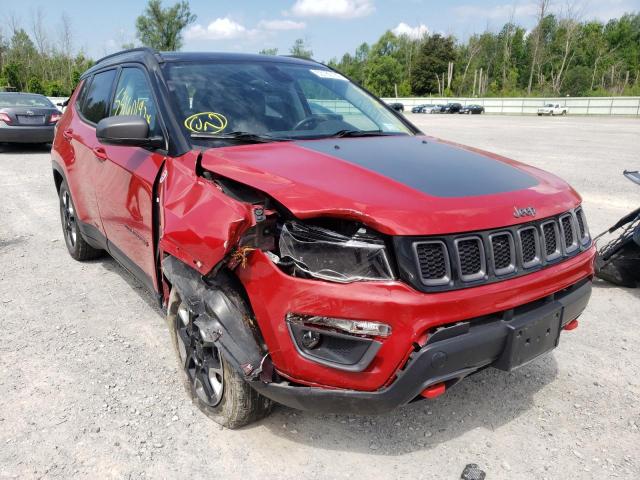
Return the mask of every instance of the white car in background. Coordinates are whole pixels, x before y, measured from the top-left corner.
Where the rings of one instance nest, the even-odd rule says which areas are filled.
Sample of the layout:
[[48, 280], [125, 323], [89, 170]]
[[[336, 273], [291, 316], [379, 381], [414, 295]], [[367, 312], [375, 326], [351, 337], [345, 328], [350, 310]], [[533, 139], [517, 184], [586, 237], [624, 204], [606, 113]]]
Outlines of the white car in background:
[[553, 116], [554, 115], [566, 115], [568, 112], [568, 107], [564, 106], [560, 106], [560, 104], [555, 104], [549, 103], [540, 108], [538, 108], [537, 113], [538, 116], [547, 115]]

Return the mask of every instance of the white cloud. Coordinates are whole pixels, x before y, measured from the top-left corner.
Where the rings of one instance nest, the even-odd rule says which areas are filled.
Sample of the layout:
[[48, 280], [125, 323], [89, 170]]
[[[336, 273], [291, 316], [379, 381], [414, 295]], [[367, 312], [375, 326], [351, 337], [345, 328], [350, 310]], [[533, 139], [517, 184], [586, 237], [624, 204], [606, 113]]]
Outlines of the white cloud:
[[266, 30], [276, 31], [287, 30], [300, 30], [305, 28], [306, 24], [303, 22], [298, 22], [291, 20], [263, 20], [258, 23], [258, 28]]
[[302, 17], [331, 17], [347, 19], [350, 18], [363, 17], [372, 14], [375, 10], [372, 0], [297, 0], [288, 13], [295, 16]]
[[429, 31], [426, 25], [422, 24], [417, 25], [413, 27], [401, 21], [392, 31], [395, 35], [400, 36], [405, 35], [412, 39], [416, 40], [421, 38], [425, 36]]
[[206, 28], [199, 24], [191, 26], [185, 33], [185, 37], [188, 39], [202, 39], [215, 40], [234, 39], [247, 34], [248, 30], [242, 25], [234, 21], [227, 17], [214, 19]]

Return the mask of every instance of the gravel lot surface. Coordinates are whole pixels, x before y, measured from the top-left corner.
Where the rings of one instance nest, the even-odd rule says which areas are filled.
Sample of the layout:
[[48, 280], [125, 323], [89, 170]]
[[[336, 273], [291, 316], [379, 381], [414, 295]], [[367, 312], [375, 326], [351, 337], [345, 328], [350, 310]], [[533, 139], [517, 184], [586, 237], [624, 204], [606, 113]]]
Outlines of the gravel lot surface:
[[[222, 430], [193, 407], [182, 389], [163, 317], [142, 287], [111, 259], [78, 264], [68, 256], [61, 233], [48, 152], [44, 149], [0, 146], [0, 316], [3, 334], [0, 340], [0, 478], [302, 478], [457, 479], [467, 463], [477, 463], [491, 479], [640, 478], [640, 289], [627, 290], [596, 283], [591, 302], [576, 331], [563, 334], [558, 350], [510, 374], [489, 369], [465, 381], [437, 400], [421, 402], [380, 417], [315, 415], [278, 407], [268, 419], [239, 431]], [[411, 117], [429, 134], [490, 150], [545, 168], [567, 179], [583, 194], [592, 232], [599, 232], [640, 203], [640, 190], [621, 176], [622, 168], [639, 168], [640, 119], [420, 115]]]

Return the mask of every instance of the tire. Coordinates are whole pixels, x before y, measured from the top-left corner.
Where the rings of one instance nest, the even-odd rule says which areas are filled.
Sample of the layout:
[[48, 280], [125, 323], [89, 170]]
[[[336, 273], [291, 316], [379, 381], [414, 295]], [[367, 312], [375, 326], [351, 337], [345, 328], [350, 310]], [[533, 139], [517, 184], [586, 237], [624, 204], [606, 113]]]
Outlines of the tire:
[[[212, 343], [204, 342], [199, 335], [197, 327], [193, 322], [195, 317], [182, 302], [175, 288], [173, 288], [170, 295], [167, 317], [167, 323], [180, 370], [182, 382], [193, 403], [209, 418], [224, 427], [231, 429], [237, 429], [264, 418], [271, 412], [272, 402], [253, 389], [229, 364], [216, 346]], [[248, 314], [248, 309], [244, 309]]]
[[63, 234], [68, 251], [72, 258], [79, 261], [91, 260], [99, 257], [105, 254], [103, 250], [94, 248], [86, 242], [81, 233], [78, 224], [75, 212], [75, 206], [66, 181], [62, 181], [59, 190], [59, 205]]

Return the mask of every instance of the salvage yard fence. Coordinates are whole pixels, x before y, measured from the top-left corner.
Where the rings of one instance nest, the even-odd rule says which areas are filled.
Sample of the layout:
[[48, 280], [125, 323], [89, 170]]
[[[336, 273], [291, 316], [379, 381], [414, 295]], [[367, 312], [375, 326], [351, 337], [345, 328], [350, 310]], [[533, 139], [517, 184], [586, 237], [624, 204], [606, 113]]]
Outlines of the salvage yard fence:
[[416, 105], [429, 104], [440, 105], [452, 102], [460, 103], [464, 105], [475, 104], [484, 106], [486, 113], [499, 114], [537, 114], [537, 109], [546, 104], [557, 104], [568, 107], [568, 114], [585, 115], [617, 115], [640, 116], [640, 97], [574, 97], [500, 98], [438, 97], [407, 97], [403, 98], [384, 98], [384, 102], [391, 103], [397, 102], [403, 104], [406, 112]]

